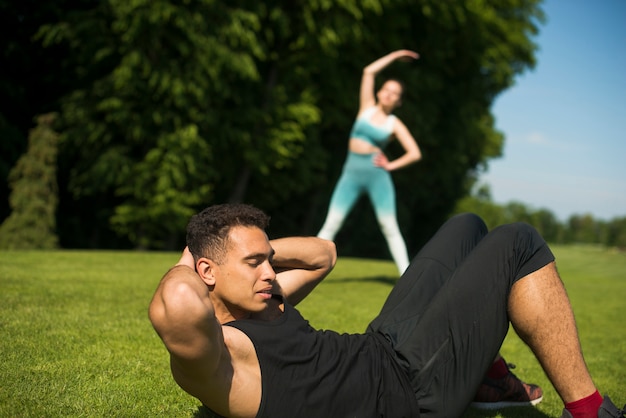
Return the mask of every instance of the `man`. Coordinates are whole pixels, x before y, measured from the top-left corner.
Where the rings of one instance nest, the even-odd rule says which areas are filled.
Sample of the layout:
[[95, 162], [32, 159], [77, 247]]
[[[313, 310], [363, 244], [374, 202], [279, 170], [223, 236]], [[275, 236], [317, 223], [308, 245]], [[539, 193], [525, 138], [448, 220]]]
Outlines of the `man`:
[[170, 353], [172, 374], [178, 385], [209, 408], [222, 416], [249, 417], [456, 417], [463, 413], [498, 351], [511, 322], [522, 339], [530, 346], [565, 404], [564, 417], [624, 417], [623, 412], [599, 394], [584, 364], [571, 307], [548, 247], [535, 230], [527, 224], [514, 224], [497, 228], [488, 234], [480, 218], [468, 214], [454, 217], [445, 224], [413, 260], [388, 297], [379, 316], [372, 321], [366, 333], [350, 335], [312, 329], [294, 308], [331, 270], [337, 258], [333, 243], [316, 238], [287, 238], [270, 241], [264, 231], [270, 219], [258, 209], [245, 205], [215, 205], [192, 217], [188, 226], [187, 247], [178, 264], [167, 272], [156, 291], [150, 307], [150, 319]]

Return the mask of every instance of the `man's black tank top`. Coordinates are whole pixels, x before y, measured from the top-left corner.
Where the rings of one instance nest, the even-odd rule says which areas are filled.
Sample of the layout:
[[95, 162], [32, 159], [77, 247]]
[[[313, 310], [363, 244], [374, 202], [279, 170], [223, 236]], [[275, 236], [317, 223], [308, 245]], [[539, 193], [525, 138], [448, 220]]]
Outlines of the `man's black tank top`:
[[376, 333], [356, 334], [340, 334], [333, 331], [322, 331], [313, 329], [296, 309], [286, 303], [284, 313], [277, 319], [269, 322], [254, 320], [239, 320], [224, 324], [237, 328], [246, 334], [254, 344], [259, 361], [262, 379], [262, 399], [257, 417], [279, 418], [308, 417], [332, 418], [355, 417], [361, 418], [378, 417], [419, 417], [418, 404], [406, 374], [394, 358], [394, 353], [382, 335]]

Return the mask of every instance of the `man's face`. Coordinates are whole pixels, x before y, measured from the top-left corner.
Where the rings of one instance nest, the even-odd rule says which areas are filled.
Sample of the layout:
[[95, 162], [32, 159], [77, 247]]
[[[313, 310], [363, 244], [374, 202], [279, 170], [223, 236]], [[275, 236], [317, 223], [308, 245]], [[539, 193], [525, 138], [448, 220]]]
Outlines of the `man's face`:
[[271, 264], [272, 258], [274, 252], [264, 231], [255, 227], [245, 227], [239, 226], [231, 229], [229, 236], [229, 242], [226, 255], [221, 265], [214, 265], [215, 283], [213, 293], [236, 319], [245, 318], [251, 313], [260, 312], [266, 308], [268, 300], [270, 300], [274, 282], [276, 275]]

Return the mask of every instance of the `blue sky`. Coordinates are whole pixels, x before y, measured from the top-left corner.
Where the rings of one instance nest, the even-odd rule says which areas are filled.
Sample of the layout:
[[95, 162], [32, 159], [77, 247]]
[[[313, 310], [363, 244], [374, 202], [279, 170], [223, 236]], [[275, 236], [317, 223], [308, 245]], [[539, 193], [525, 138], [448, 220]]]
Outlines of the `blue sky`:
[[609, 220], [618, 217], [626, 217], [626, 0], [546, 0], [543, 7], [548, 17], [535, 41], [539, 46], [536, 68], [517, 77], [515, 86], [504, 92], [497, 98], [492, 109], [496, 122], [496, 127], [506, 135], [503, 157], [489, 161], [489, 167], [479, 181], [489, 185], [493, 200], [500, 205], [518, 200], [532, 209], [546, 208], [563, 222], [573, 214], [590, 214], [597, 219]]

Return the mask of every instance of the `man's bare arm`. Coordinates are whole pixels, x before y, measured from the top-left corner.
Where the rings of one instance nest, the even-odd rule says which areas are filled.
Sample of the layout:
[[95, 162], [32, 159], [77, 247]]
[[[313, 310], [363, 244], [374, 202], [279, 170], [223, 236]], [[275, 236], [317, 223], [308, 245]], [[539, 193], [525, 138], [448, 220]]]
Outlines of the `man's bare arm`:
[[282, 291], [284, 297], [288, 300], [290, 304], [295, 305], [301, 301], [325, 278], [335, 265], [337, 257], [336, 248], [334, 242], [314, 237], [291, 237], [273, 240], [270, 242], [275, 252], [272, 263], [277, 274], [276, 280]]
[[[184, 253], [181, 262], [168, 271], [162, 279], [150, 304], [149, 317], [156, 331], [163, 341], [170, 354], [172, 371], [177, 383], [193, 396], [200, 397], [210, 386], [222, 383], [215, 377], [221, 375], [225, 365], [224, 360], [227, 356], [221, 326], [216, 318], [207, 288], [195, 271], [187, 262], [191, 255]], [[190, 263], [193, 267], [193, 257]]]

